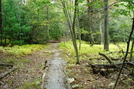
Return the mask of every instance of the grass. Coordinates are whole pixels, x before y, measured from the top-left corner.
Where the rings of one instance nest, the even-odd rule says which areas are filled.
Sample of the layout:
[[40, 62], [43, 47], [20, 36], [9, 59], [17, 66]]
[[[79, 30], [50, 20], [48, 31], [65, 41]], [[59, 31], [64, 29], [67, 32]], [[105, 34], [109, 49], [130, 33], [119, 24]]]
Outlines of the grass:
[[19, 57], [20, 56], [24, 56], [32, 53], [45, 47], [44, 45], [38, 45], [40, 44], [36, 45], [35, 44], [31, 45], [26, 45], [20, 46], [16, 45], [12, 47], [4, 47], [3, 49], [3, 53], [4, 51], [7, 55], [11, 55]]
[[[98, 45], [96, 44], [91, 47], [89, 46], [91, 45], [86, 43], [88, 42], [82, 41], [81, 50], [79, 50], [79, 54], [80, 58], [84, 59], [88, 59], [92, 58], [92, 59], [100, 57], [98, 53], [105, 53], [107, 55], [117, 57], [115, 58], [122, 56], [121, 52], [120, 54], [118, 53], [121, 49], [117, 46], [114, 44], [110, 44], [109, 47], [110, 51], [106, 52], [103, 50], [103, 45]], [[65, 50], [62, 52], [67, 54], [67, 55], [72, 57], [71, 60], [74, 56], [75, 58], [75, 52], [72, 44], [70, 40], [69, 42], [63, 43], [62, 42], [59, 46], [60, 49]], [[125, 52], [126, 48], [126, 44], [124, 43], [120, 43], [118, 44]], [[69, 58], [67, 57], [67, 59], [71, 59]], [[112, 52], [115, 54], [110, 53]], [[87, 57], [89, 58], [86, 58]]]
[[[81, 48], [79, 51], [80, 62], [81, 61], [90, 61], [91, 59], [95, 61], [93, 62], [98, 64], [98, 61], [99, 60], [95, 60], [93, 59], [98, 59], [103, 56], [98, 55], [100, 54], [98, 53], [103, 53], [110, 57], [114, 58], [117, 59], [115, 58], [120, 58], [120, 60], [122, 56], [123, 58], [123, 54], [121, 53], [117, 53], [121, 50], [117, 45], [113, 44], [110, 44], [109, 46], [109, 50], [111, 51], [107, 51], [107, 52], [103, 50], [103, 45], [98, 45], [96, 44], [91, 47], [90, 44], [86, 43], [88, 42], [82, 41]], [[60, 43], [59, 48], [63, 50], [62, 52], [64, 52], [62, 53], [66, 55], [63, 55], [66, 60], [67, 58], [68, 66], [72, 66], [71, 65], [76, 63], [76, 55], [74, 50], [73, 45], [71, 41], [69, 41], [65, 43]], [[125, 43], [119, 43], [118, 45], [125, 51], [126, 49], [127, 44]], [[99, 62], [100, 63], [106, 63], [107, 61], [108, 60], [103, 60], [105, 61]], [[128, 56], [129, 58], [129, 55]]]
[[30, 83], [28, 82], [24, 82], [24, 86], [23, 84], [19, 89], [40, 89], [41, 83], [41, 79], [35, 79], [34, 81]]
[[21, 57], [34, 53], [34, 52], [42, 49], [46, 47], [46, 45], [44, 45], [36, 44], [37, 45], [33, 44], [31, 45], [24, 45], [20, 46], [16, 45], [12, 47], [4, 47], [0, 46], [0, 53], [2, 53], [6, 56], [5, 57], [7, 56], [8, 57], [3, 59], [5, 60], [1, 59], [0, 58], [0, 63], [7, 63], [16, 65], [18, 67], [24, 67], [25, 62], [26, 63], [29, 63], [31, 61], [27, 59], [21, 59]]

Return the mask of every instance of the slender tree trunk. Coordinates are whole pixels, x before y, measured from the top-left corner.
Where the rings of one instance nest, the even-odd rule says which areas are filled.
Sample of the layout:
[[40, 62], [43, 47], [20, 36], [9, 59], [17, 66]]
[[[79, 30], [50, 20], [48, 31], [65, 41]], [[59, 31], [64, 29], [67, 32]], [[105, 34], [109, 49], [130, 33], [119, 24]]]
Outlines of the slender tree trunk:
[[131, 48], [130, 59], [128, 60], [132, 61], [133, 52], [134, 44], [134, 39], [132, 42]]
[[102, 46], [103, 43], [103, 35], [102, 26], [101, 15], [99, 11], [98, 10], [99, 20], [99, 24], [100, 36], [100, 42]]
[[[91, 6], [88, 6], [88, 24], [89, 28], [87, 29], [89, 29], [90, 37], [90, 46], [93, 46], [94, 42], [94, 38], [92, 34], [93, 33], [91, 25], [92, 25], [91, 22], [91, 14], [92, 10], [91, 12], [92, 8]], [[87, 4], [91, 3], [89, 2], [91, 1], [87, 0]]]
[[104, 50], [109, 51], [109, 39], [108, 34], [109, 36], [108, 27], [108, 0], [104, 0], [105, 5], [104, 8]]
[[77, 10], [78, 4], [78, 0], [75, 0], [75, 8], [74, 12], [73, 23], [72, 28], [74, 37], [73, 38], [73, 42], [76, 54], [77, 60], [76, 64], [80, 64], [79, 59], [78, 49], [77, 45], [76, 38], [75, 28], [76, 16], [78, 12], [78, 8]]
[[64, 10], [63, 8], [63, 11], [65, 15], [65, 16], [67, 19], [67, 21], [70, 31], [73, 44], [76, 55], [77, 62], [76, 63], [76, 64], [80, 64], [79, 59], [78, 49], [76, 41], [76, 37], [75, 28], [76, 17], [77, 11], [78, 1], [77, 3], [78, 0], [75, 1], [75, 8], [74, 12], [73, 23], [72, 21], [71, 12], [70, 14], [68, 10], [65, 10], [65, 8], [67, 8], [66, 4], [67, 5], [65, 2], [66, 1], [61, 0], [61, 2], [63, 6]]
[[2, 0], [0, 0], [0, 45], [2, 45]]
[[47, 36], [48, 42], [50, 38], [49, 35], [49, 22], [48, 24], [49, 18], [49, 7], [47, 5], [46, 9], [47, 19], [47, 26], [46, 24], [47, 32]]
[[[80, 24], [79, 19], [79, 15], [77, 15], [77, 21], [78, 27], [78, 31], [79, 35], [78, 33], [79, 39], [79, 51], [81, 48], [81, 35]], [[79, 14], [79, 10], [78, 8], [78, 12]]]

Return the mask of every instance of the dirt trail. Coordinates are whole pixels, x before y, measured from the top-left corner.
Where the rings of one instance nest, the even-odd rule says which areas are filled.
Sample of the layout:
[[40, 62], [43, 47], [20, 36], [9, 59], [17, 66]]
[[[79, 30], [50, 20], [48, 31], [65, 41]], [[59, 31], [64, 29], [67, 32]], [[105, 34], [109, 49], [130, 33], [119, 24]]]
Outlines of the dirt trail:
[[[66, 64], [65, 59], [64, 61], [61, 57], [60, 59], [60, 52], [58, 50], [54, 50], [55, 52], [54, 51], [54, 56], [52, 60], [47, 61], [46, 67], [47, 66], [45, 73], [44, 71], [43, 80], [44, 78], [42, 88], [43, 89], [45, 88], [46, 89], [69, 89], [66, 79], [67, 79], [64, 71], [65, 70], [65, 66]], [[58, 45], [54, 45], [55, 47]]]
[[[53, 44], [49, 44], [48, 47], [40, 51], [38, 51], [25, 57], [19, 58], [18, 61], [20, 60], [24, 60], [24, 59], [29, 61], [30, 62], [23, 63], [22, 67], [18, 68], [18, 70], [13, 73], [12, 74], [7, 76], [0, 81], [0, 89], [38, 89], [42, 88], [40, 87], [42, 83], [42, 76], [44, 72], [44, 69], [43, 68], [45, 63], [43, 63], [47, 60], [50, 60], [54, 58], [55, 59], [59, 59], [57, 60], [52, 61], [53, 64], [56, 64], [57, 68], [55, 67], [50, 71], [55, 71], [53, 72], [55, 75], [56, 71], [55, 70], [59, 69], [58, 67], [60, 66], [65, 64], [65, 61], [64, 61], [59, 58], [59, 54], [60, 54], [58, 50], [57, 51], [57, 47], [59, 43], [51, 43]], [[60, 67], [61, 69], [62, 72], [64, 68]], [[52, 78], [53, 81], [56, 78]], [[60, 89], [58, 88], [52, 88], [55, 89]], [[59, 60], [60, 60], [60, 62], [56, 62]], [[60, 63], [61, 61], [61, 65]], [[61, 77], [60, 75], [59, 77]], [[63, 87], [62, 89], [64, 89]]]

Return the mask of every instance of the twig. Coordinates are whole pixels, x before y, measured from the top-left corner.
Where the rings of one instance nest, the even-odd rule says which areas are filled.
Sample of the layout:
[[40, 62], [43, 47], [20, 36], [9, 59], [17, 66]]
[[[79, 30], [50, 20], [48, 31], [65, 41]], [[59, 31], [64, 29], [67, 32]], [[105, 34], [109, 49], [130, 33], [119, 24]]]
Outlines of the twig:
[[12, 67], [14, 66], [10, 64], [0, 63], [0, 66], [8, 66]]
[[109, 57], [104, 54], [100, 53], [98, 54], [106, 58], [109, 63], [112, 64], [113, 64], [113, 63]]
[[0, 74], [0, 79], [4, 78], [4, 77], [12, 72], [18, 68], [16, 67], [14, 67], [8, 71], [4, 72], [5, 73]]

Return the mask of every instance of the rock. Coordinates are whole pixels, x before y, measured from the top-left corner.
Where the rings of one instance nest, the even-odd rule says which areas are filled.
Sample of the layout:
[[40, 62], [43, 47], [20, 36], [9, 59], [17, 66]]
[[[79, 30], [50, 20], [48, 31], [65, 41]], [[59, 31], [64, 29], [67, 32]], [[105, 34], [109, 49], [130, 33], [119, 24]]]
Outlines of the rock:
[[67, 79], [68, 83], [71, 83], [75, 81], [75, 79], [73, 78], [69, 78]]
[[110, 83], [108, 86], [109, 88], [114, 86], [115, 83]]
[[71, 87], [74, 88], [75, 88], [79, 86], [80, 85], [76, 84]]

